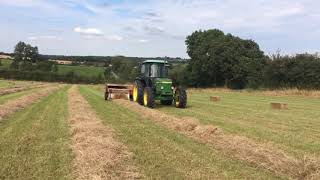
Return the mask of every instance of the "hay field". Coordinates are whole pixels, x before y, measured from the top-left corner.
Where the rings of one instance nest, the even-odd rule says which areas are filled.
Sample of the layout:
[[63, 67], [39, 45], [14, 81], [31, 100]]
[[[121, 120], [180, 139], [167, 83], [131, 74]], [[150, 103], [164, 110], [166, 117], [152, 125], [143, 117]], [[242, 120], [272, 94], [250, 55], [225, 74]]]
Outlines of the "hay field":
[[[316, 92], [306, 92], [300, 93], [295, 90], [274, 92], [260, 91], [232, 91], [221, 89], [192, 89], [188, 91], [188, 109], [180, 109], [158, 105], [156, 109], [147, 109], [131, 102], [122, 100], [104, 101], [103, 90], [100, 86], [46, 84], [35, 88], [28, 88], [0, 96], [1, 117], [0, 124], [0, 179], [320, 179], [319, 163], [320, 135], [320, 100]], [[269, 104], [273, 102], [288, 103], [288, 110], [272, 109]], [[3, 90], [12, 88], [9, 82], [1, 81], [0, 88]], [[210, 101], [211, 96], [220, 97], [220, 101]], [[21, 85], [27, 85], [32, 86], [31, 82], [25, 82]]]

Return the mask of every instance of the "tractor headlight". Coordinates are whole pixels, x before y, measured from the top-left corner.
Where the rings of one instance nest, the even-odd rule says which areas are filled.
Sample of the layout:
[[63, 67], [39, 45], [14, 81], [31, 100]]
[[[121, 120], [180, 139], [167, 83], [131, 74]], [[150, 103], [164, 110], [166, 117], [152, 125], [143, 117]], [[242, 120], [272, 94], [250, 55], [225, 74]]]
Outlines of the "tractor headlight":
[[174, 90], [174, 87], [172, 85], [171, 89]]
[[161, 86], [161, 90], [165, 89], [163, 88], [165, 87]]

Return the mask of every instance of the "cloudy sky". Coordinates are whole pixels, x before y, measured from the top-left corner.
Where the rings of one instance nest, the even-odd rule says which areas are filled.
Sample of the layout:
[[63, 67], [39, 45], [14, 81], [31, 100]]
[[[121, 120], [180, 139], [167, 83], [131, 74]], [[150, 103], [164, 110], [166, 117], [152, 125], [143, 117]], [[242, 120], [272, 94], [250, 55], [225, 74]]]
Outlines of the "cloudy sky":
[[188, 0], [54, 0], [0, 0], [0, 51], [12, 52], [15, 44], [19, 41], [24, 41], [39, 46], [41, 54], [89, 55], [115, 55], [138, 56], [174, 56], [186, 57], [185, 37], [196, 30], [217, 28], [246, 39], [252, 39], [259, 43], [262, 49], [268, 54], [273, 53], [280, 49], [282, 53], [320, 52], [320, 1], [311, 0]]

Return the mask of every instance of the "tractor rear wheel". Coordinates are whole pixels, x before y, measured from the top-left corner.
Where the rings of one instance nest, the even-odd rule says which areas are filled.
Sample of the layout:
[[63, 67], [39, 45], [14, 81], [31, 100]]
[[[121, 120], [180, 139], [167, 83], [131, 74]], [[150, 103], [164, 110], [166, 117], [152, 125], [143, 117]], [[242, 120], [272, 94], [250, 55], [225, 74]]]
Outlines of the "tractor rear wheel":
[[143, 95], [144, 91], [143, 93], [144, 89], [142, 83], [139, 81], [135, 81], [135, 83], [133, 89], [133, 101], [137, 102], [141, 105], [143, 105]]
[[162, 100], [159, 102], [163, 105], [172, 105], [173, 100]]
[[144, 106], [151, 108], [154, 108], [155, 106], [154, 94], [152, 88], [148, 87], [147, 86], [144, 90], [143, 98], [143, 102]]
[[175, 92], [174, 103], [175, 101], [175, 107], [178, 108], [185, 108], [187, 103], [187, 94], [185, 89], [181, 88], [177, 88]]

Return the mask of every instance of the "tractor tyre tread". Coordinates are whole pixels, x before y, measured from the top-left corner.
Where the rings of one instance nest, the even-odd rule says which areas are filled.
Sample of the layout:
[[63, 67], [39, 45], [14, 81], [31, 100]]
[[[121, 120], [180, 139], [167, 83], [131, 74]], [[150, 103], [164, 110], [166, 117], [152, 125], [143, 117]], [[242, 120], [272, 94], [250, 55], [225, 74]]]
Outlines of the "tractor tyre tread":
[[137, 81], [135, 82], [137, 86], [138, 92], [137, 102], [141, 105], [143, 105], [143, 97], [144, 89], [143, 84], [139, 81]]
[[152, 108], [156, 107], [155, 106], [154, 94], [152, 88], [148, 87], [146, 87], [144, 91], [146, 91], [148, 95], [147, 102], [147, 107]]
[[180, 101], [178, 106], [175, 107], [180, 108], [186, 108], [187, 102], [187, 95], [186, 90], [182, 88], [179, 88], [175, 91], [179, 91], [179, 96], [180, 94], [179, 101]]

